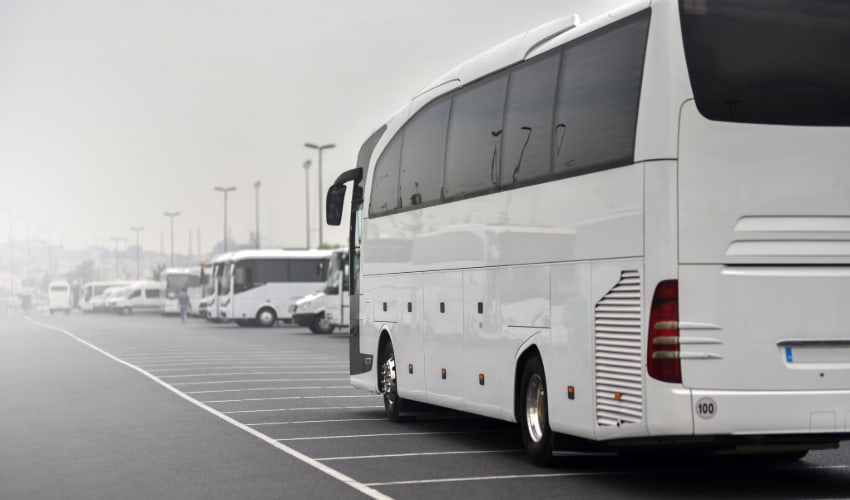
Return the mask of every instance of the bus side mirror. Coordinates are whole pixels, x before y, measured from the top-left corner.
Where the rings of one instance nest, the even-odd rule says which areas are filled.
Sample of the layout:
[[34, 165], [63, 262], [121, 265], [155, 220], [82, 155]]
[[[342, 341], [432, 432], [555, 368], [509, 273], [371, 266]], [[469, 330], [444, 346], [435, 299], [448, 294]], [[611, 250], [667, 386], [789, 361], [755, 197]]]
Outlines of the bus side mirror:
[[329, 188], [326, 200], [326, 221], [328, 225], [338, 226], [341, 222], [346, 190], [346, 186], [343, 184], [335, 184]]

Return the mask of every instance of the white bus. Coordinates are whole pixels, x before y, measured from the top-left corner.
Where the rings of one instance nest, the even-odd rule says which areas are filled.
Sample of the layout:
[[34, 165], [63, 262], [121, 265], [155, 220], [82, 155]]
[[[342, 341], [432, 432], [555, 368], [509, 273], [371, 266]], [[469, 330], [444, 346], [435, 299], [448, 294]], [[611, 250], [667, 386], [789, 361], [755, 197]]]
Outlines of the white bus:
[[160, 274], [160, 293], [161, 299], [160, 308], [161, 314], [180, 314], [179, 295], [185, 287], [189, 296], [191, 306], [194, 311], [198, 311], [204, 292], [202, 284], [202, 269], [198, 266], [185, 268], [166, 268]]
[[340, 249], [334, 251], [331, 259], [326, 282], [322, 288], [299, 299], [291, 306], [292, 320], [296, 325], [307, 327], [315, 334], [324, 334], [331, 333], [337, 328], [349, 328], [348, 259], [348, 249]]
[[73, 295], [70, 284], [66, 281], [62, 280], [63, 281], [53, 281], [49, 283], [48, 290], [48, 307], [51, 314], [58, 311], [63, 311], [67, 314], [69, 314], [73, 305]]
[[212, 262], [211, 275], [210, 280], [204, 292], [205, 312], [205, 317], [208, 321], [215, 322], [220, 322], [225, 321], [221, 316], [219, 303], [220, 299], [227, 300], [227, 294], [224, 293], [223, 281], [225, 280], [226, 271], [228, 271], [230, 266], [230, 257], [233, 253], [225, 253], [214, 258]]
[[219, 292], [219, 313], [222, 319], [230, 319], [240, 326], [272, 326], [279, 320], [291, 322], [291, 305], [297, 300], [321, 285], [326, 280], [329, 261], [332, 251], [328, 250], [241, 250], [229, 255], [229, 268], [225, 269]]
[[[357, 387], [383, 394], [388, 418], [396, 420], [406, 401], [425, 402], [518, 423], [532, 462], [546, 464], [558, 438], [606, 449], [659, 445], [728, 452], [776, 453], [787, 459], [803, 456], [808, 449], [834, 447], [850, 437], [850, 155], [850, 3], [845, 1], [641, 0], [583, 24], [575, 15], [543, 25], [464, 63], [424, 89], [374, 133], [361, 148], [356, 168], [342, 174], [327, 193], [328, 224], [341, 222], [346, 183], [354, 183], [350, 212], [351, 282], [351, 381]], [[521, 240], [507, 234], [522, 226]]]

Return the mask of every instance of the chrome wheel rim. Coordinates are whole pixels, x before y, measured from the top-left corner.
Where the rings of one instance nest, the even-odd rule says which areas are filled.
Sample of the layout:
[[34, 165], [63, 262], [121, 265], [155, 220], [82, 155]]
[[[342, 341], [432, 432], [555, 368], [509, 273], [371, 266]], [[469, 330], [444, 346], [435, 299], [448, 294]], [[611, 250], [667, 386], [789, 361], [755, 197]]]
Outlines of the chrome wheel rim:
[[537, 374], [533, 374], [529, 381], [526, 396], [525, 412], [527, 429], [530, 437], [535, 442], [540, 442], [543, 437], [545, 427], [547, 419], [547, 410], [545, 389], [542, 378]]
[[273, 315], [270, 311], [266, 310], [260, 312], [260, 322], [264, 325], [270, 325], [273, 321]]
[[396, 389], [396, 374], [394, 356], [391, 356], [384, 362], [382, 372], [382, 379], [383, 383], [382, 391], [384, 396], [385, 404], [391, 406], [395, 402], [394, 398]]

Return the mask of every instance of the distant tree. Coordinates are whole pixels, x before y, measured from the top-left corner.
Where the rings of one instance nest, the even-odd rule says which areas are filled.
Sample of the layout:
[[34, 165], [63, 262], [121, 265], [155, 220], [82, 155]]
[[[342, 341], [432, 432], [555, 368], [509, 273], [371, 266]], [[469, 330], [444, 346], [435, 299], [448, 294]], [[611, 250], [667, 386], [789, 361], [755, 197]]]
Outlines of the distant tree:
[[160, 264], [150, 270], [152, 271], [152, 280], [155, 281], [160, 281], [162, 271], [163, 272], [165, 268], [166, 270], [166, 265], [164, 264]]
[[96, 274], [94, 261], [90, 260], [86, 260], [78, 265], [71, 271], [65, 275], [67, 280], [72, 283], [76, 282], [80, 284], [95, 280]]

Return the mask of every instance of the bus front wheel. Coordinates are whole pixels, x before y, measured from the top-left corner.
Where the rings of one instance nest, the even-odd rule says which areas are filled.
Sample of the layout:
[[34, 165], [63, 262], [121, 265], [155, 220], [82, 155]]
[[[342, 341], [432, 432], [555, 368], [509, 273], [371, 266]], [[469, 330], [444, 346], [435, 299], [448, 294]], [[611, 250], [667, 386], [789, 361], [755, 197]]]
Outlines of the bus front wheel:
[[379, 384], [383, 398], [385, 410], [388, 419], [393, 422], [400, 422], [400, 406], [401, 400], [398, 395], [397, 389], [396, 366], [393, 347], [391, 341], [387, 341], [384, 346], [382, 352], [381, 359]]
[[263, 308], [257, 313], [256, 320], [259, 326], [264, 327], [272, 327], [278, 319], [274, 310], [270, 308]]
[[537, 465], [543, 466], [548, 464], [551, 458], [553, 449], [553, 435], [548, 422], [548, 402], [546, 390], [546, 381], [542, 361], [537, 357], [532, 357], [525, 365], [523, 370], [520, 397], [520, 425], [523, 441], [531, 462]]

